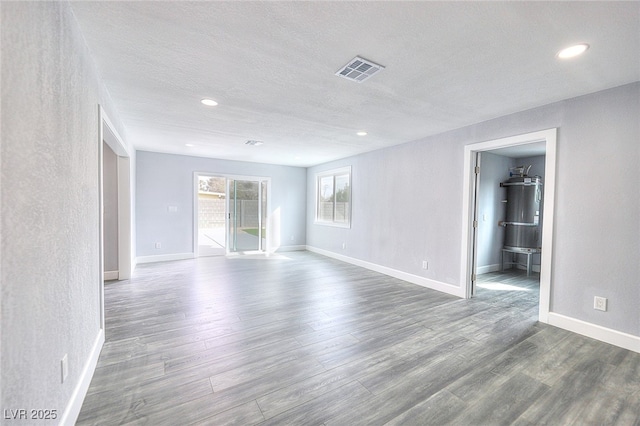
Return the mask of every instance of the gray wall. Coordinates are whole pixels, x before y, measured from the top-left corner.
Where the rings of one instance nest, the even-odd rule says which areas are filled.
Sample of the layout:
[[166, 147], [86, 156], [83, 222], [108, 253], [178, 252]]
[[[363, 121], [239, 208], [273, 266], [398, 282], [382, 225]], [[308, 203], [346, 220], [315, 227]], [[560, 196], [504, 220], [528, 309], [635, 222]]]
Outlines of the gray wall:
[[[279, 217], [279, 229], [273, 229], [279, 238], [281, 247], [305, 244], [306, 172], [304, 168], [277, 166], [265, 164], [224, 160], [138, 151], [136, 157], [137, 168], [136, 203], [137, 257], [146, 256], [193, 253], [194, 205], [194, 172], [248, 176], [271, 177], [270, 214]], [[168, 212], [168, 206], [177, 206], [177, 212]], [[161, 249], [154, 249], [154, 242], [161, 242]]]
[[[99, 208], [99, 162], [98, 103], [103, 105], [120, 133], [124, 134], [101, 84], [68, 4], [57, 2], [1, 2], [2, 97], [1, 198], [2, 203], [1, 234], [1, 387], [0, 408], [5, 409], [52, 409], [63, 415], [100, 331]], [[68, 353], [69, 374], [65, 383], [61, 383], [61, 358]], [[28, 424], [23, 419], [15, 424]]]
[[478, 238], [477, 245], [478, 253], [477, 257], [478, 273], [488, 272], [497, 269], [495, 265], [499, 265], [501, 261], [501, 250], [503, 245], [505, 229], [501, 226], [497, 223], [505, 219], [506, 208], [502, 200], [506, 199], [506, 190], [498, 185], [508, 178], [508, 169], [514, 165], [514, 159], [508, 157], [492, 154], [488, 152], [481, 152], [481, 169], [479, 186], [478, 211], [479, 218], [478, 223]]
[[118, 271], [118, 172], [118, 159], [116, 155], [106, 143], [103, 143], [103, 221], [104, 271]]
[[[307, 221], [307, 245], [459, 286], [463, 280], [460, 276], [463, 159], [464, 145], [558, 127], [555, 223], [551, 299], [551, 311], [588, 322], [635, 335], [640, 335], [640, 261], [640, 199], [638, 165], [640, 161], [640, 82], [518, 113], [413, 142], [314, 167], [308, 170]], [[351, 229], [330, 228], [313, 223], [314, 173], [344, 165], [353, 165], [353, 216]], [[610, 310], [605, 313], [593, 310], [594, 295], [608, 297]], [[429, 271], [420, 269], [421, 259], [429, 259]], [[342, 241], [347, 243], [345, 251], [341, 247]]]

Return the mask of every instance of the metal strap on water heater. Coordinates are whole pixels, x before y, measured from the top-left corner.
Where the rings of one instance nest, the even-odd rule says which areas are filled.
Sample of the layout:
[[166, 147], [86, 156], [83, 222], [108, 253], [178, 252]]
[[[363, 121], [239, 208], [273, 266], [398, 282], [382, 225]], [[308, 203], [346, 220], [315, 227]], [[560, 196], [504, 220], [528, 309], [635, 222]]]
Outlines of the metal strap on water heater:
[[527, 226], [534, 227], [539, 225], [537, 223], [519, 222], [511, 222], [501, 221], [497, 224], [500, 226], [514, 225], [515, 226]]
[[542, 182], [532, 182], [530, 179], [527, 183], [527, 181], [523, 182], [501, 182], [500, 185], [501, 187], [512, 186], [533, 186], [538, 185], [542, 186]]

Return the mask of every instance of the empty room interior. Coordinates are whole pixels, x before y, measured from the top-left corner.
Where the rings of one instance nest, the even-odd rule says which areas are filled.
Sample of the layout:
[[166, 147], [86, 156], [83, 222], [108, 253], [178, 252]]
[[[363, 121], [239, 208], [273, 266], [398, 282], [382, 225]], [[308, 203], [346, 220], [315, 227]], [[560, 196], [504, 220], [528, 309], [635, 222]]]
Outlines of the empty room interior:
[[357, 425], [640, 424], [640, 1], [575, 2], [217, 1], [62, 1], [40, 2], [1, 1], [0, 302], [1, 424], [120, 425]]

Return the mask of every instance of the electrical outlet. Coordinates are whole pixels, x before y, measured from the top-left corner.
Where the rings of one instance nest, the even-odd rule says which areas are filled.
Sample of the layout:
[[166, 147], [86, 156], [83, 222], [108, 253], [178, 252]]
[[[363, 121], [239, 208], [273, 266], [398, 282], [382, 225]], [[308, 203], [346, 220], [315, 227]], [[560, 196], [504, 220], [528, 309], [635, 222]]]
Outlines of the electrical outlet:
[[294, 241], [295, 240], [294, 235], [291, 235], [290, 238], [291, 241]]
[[594, 309], [597, 310], [603, 311], [607, 311], [607, 298], [595, 296], [594, 299]]
[[155, 249], [159, 249], [161, 248], [161, 244], [160, 242], [156, 242], [154, 245]]
[[66, 353], [62, 358], [61, 363], [61, 383], [64, 383], [68, 375], [68, 357]]
[[428, 262], [427, 260], [423, 260], [422, 263], [422, 269], [428, 270]]
[[346, 242], [343, 242], [342, 245], [342, 249], [345, 250], [346, 248]]

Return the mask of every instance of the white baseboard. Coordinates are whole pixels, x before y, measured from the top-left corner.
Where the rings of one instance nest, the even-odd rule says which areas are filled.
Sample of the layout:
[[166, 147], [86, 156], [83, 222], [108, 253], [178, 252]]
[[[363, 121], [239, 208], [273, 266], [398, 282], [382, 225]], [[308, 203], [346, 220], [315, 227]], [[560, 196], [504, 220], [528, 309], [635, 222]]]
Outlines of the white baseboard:
[[[476, 275], [480, 275], [493, 272], [498, 272], [502, 269], [500, 264], [493, 264], [491, 265], [479, 266], [476, 270]], [[540, 273], [540, 265], [532, 265], [532, 271]], [[526, 271], [526, 267], [518, 264], [517, 269]]]
[[[194, 253], [174, 253], [176, 254], [154, 255], [136, 257], [134, 265], [140, 264], [180, 260], [191, 259], [195, 258]], [[272, 252], [279, 252], [302, 251], [306, 250], [306, 245], [290, 245], [288, 246], [281, 246]]]
[[490, 265], [480, 266], [476, 268], [476, 275], [480, 275], [492, 272], [496, 272], [500, 271], [502, 265], [498, 264], [494, 264]]
[[354, 258], [311, 246], [306, 246], [307, 250], [348, 263], [390, 276], [421, 286], [463, 298], [465, 297], [465, 289], [457, 286], [437, 281], [391, 268]]
[[[532, 272], [535, 272], [540, 273], [541, 270], [540, 265], [532, 265], [531, 270], [532, 268]], [[526, 271], [527, 270], [526, 266], [520, 265], [519, 266], [518, 264], [517, 269], [524, 271]]]
[[300, 251], [304, 251], [307, 249], [305, 245], [289, 245], [287, 246], [281, 246], [275, 249], [273, 252], [283, 252]]
[[175, 253], [173, 254], [155, 255], [143, 256], [137, 257], [135, 263], [138, 264], [150, 263], [168, 261], [191, 259], [195, 258], [194, 253]]
[[640, 336], [636, 336], [611, 329], [566, 316], [551, 312], [548, 315], [548, 324], [585, 336], [629, 350], [640, 353]]
[[74, 425], [80, 413], [85, 397], [90, 385], [105, 339], [104, 329], [101, 329], [98, 334], [81, 374], [78, 382], [74, 390], [62, 416], [59, 423], [61, 426]]
[[119, 279], [119, 271], [105, 271], [104, 274], [104, 281], [115, 280]]

